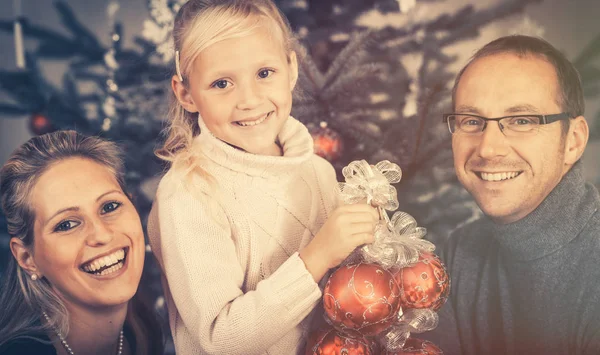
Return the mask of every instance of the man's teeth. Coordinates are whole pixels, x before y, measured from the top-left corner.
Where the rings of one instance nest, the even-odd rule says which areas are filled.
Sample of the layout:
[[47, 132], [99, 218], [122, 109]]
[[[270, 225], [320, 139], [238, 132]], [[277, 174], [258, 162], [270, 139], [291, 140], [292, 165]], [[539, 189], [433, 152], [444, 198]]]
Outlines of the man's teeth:
[[84, 271], [93, 274], [102, 276], [116, 271], [122, 268], [124, 264], [125, 254], [125, 250], [121, 249], [111, 254], [97, 259], [90, 263], [89, 263], [82, 267]]
[[493, 173], [489, 173], [481, 172], [481, 178], [486, 181], [500, 181], [514, 178], [520, 174], [520, 172], [511, 172]]
[[265, 121], [269, 114], [265, 114], [260, 118], [254, 121], [237, 121], [236, 123], [241, 126], [254, 126], [259, 124]]

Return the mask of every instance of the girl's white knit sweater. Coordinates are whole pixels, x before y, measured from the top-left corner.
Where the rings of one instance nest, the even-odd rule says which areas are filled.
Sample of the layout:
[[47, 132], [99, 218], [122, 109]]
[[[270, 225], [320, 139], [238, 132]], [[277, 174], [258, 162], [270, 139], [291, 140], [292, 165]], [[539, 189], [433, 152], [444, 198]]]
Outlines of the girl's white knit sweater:
[[[325, 160], [313, 154], [313, 140], [305, 126], [290, 116], [278, 137], [284, 153], [282, 157], [254, 155], [232, 147], [213, 136], [199, 118], [201, 134], [194, 139], [193, 150], [204, 154], [201, 166], [216, 179], [219, 195], [186, 189], [179, 175], [170, 170], [161, 180], [148, 223], [148, 231], [151, 248], [162, 268], [170, 324], [177, 355], [200, 354], [273, 354], [279, 355], [298, 354], [303, 349], [308, 329], [308, 316], [321, 298], [321, 291], [298, 255], [298, 251], [307, 245], [323, 224], [336, 204], [336, 179], [333, 167]], [[205, 179], [196, 179], [195, 184], [207, 186]]]

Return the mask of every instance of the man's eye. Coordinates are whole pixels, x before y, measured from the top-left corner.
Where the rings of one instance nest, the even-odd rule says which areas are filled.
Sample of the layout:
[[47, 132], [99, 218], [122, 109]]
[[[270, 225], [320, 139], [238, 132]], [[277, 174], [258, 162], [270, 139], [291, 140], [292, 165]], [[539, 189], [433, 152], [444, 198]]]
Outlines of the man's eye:
[[211, 85], [211, 86], [216, 88], [223, 89], [227, 88], [229, 83], [228, 82], [227, 80], [218, 80]]
[[538, 123], [538, 121], [537, 117], [531, 117], [533, 118], [525, 117], [520, 117], [522, 118], [518, 118], [515, 120], [515, 124], [520, 125], [534, 125]]
[[118, 209], [121, 205], [121, 203], [115, 202], [111, 202], [104, 204], [102, 207], [102, 214], [106, 214], [114, 211]]
[[263, 79], [269, 77], [274, 71], [270, 69], [264, 69], [260, 71], [259, 70], [258, 76]]
[[64, 232], [72, 229], [79, 225], [80, 223], [75, 221], [69, 220], [68, 220], [60, 222], [54, 229], [54, 232]]
[[508, 123], [509, 125], [518, 126], [535, 125], [539, 124], [539, 118], [534, 116], [530, 117], [524, 116], [526, 117], [513, 117], [509, 119]]
[[476, 119], [472, 118], [467, 118], [469, 119], [465, 119], [462, 121], [462, 125], [475, 126], [477, 126], [481, 124], [481, 120]]

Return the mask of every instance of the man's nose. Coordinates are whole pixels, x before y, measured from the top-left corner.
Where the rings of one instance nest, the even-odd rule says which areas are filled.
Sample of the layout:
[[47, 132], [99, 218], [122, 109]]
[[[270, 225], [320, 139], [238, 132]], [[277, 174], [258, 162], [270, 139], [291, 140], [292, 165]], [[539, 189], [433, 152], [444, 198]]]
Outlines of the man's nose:
[[486, 127], [483, 132], [477, 150], [479, 156], [484, 159], [491, 160], [499, 156], [504, 156], [508, 154], [509, 150], [508, 142], [500, 127], [500, 122], [488, 121]]

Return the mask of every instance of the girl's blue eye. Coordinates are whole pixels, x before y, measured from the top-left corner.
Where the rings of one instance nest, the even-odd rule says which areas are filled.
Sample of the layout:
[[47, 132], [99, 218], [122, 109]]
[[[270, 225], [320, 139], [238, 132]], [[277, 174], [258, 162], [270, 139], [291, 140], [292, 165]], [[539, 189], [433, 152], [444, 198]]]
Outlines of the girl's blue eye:
[[260, 71], [259, 70], [258, 76], [263, 79], [269, 77], [273, 71], [273, 70], [268, 69], [264, 69]]
[[54, 232], [64, 232], [72, 229], [79, 225], [80, 223], [75, 221], [69, 220], [68, 220], [60, 222], [54, 229]]
[[212, 87], [217, 87], [215, 88], [223, 89], [227, 88], [228, 84], [227, 80], [218, 80], [212, 84]]
[[121, 205], [121, 203], [115, 202], [108, 202], [102, 206], [102, 214], [105, 214], [110, 213], [118, 209]]

